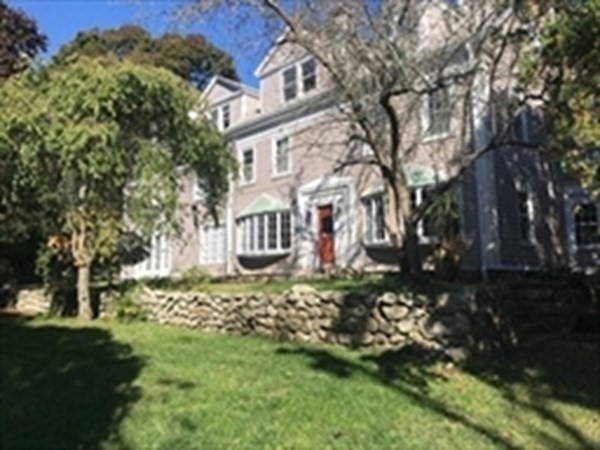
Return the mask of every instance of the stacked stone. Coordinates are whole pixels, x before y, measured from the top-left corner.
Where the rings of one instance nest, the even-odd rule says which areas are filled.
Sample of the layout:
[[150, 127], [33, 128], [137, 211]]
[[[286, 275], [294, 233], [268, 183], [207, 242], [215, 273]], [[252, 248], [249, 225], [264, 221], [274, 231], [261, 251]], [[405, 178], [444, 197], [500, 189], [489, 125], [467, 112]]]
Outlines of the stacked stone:
[[289, 291], [280, 295], [254, 293], [242, 295], [236, 294], [174, 293], [145, 291], [140, 297], [141, 304], [148, 312], [148, 319], [164, 324], [184, 326], [208, 331], [260, 336], [305, 342], [337, 344], [342, 346], [388, 349], [400, 348], [406, 345], [415, 345], [446, 354], [454, 359], [465, 358], [470, 348], [476, 347], [477, 339], [471, 334], [473, 318], [477, 315], [474, 297], [469, 291], [434, 295], [390, 292], [378, 295], [367, 293], [318, 292], [310, 286], [296, 285]]

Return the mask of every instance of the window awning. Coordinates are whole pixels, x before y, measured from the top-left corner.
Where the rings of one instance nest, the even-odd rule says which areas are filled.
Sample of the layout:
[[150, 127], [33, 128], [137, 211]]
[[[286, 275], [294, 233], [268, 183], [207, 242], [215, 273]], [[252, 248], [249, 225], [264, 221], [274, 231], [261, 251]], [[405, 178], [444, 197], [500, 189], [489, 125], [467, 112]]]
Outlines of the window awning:
[[[414, 164], [409, 164], [405, 166], [405, 174], [407, 178], [409, 188], [419, 188], [434, 185], [444, 179], [443, 174], [437, 172], [432, 168], [427, 167]], [[364, 191], [361, 195], [363, 197], [367, 197], [384, 193], [384, 183], [377, 183]]]
[[264, 214], [272, 212], [285, 211], [291, 209], [286, 204], [272, 196], [268, 194], [262, 194], [252, 202], [241, 212], [237, 216], [238, 218], [251, 215]]

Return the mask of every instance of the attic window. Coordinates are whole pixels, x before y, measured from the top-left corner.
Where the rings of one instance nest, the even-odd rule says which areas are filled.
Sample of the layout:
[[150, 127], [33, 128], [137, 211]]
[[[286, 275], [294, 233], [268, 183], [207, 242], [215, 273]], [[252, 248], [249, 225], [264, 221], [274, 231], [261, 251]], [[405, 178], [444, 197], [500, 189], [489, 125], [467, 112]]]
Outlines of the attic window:
[[303, 92], [307, 92], [317, 87], [316, 65], [315, 60], [311, 58], [303, 63], [301, 64], [302, 76], [302, 80]]
[[283, 72], [283, 86], [284, 100], [287, 102], [292, 100], [297, 97], [297, 70], [296, 66], [292, 66]]

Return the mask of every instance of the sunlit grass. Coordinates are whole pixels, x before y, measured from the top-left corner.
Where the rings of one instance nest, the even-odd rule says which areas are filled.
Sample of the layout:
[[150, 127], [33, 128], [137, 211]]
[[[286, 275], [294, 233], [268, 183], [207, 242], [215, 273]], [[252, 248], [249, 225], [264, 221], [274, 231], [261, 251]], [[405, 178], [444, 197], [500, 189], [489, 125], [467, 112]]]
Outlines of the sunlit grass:
[[[571, 364], [564, 367], [535, 363], [530, 356], [504, 360], [497, 367], [486, 363], [480, 369], [459, 369], [398, 355], [363, 354], [330, 347], [305, 346], [246, 337], [225, 336], [140, 323], [126, 325], [104, 322], [82, 325], [74, 321], [39, 320], [19, 323], [2, 319], [2, 411], [2, 448], [250, 449], [377, 449], [593, 448], [593, 443], [600, 443], [599, 393], [593, 389], [597, 372]], [[548, 376], [547, 370], [565, 371], [565, 380]], [[562, 388], [572, 385], [572, 393]]]

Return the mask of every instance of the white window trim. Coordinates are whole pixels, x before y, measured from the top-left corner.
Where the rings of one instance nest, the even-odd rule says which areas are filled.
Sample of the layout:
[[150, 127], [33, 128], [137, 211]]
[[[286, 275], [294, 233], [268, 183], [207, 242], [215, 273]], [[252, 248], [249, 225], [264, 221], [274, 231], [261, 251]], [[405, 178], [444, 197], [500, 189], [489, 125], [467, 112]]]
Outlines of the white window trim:
[[[318, 90], [319, 86], [319, 67], [315, 60], [316, 67], [315, 68], [315, 88], [308, 91], [304, 91], [304, 79], [302, 71], [302, 65], [315, 57], [309, 55], [303, 58], [290, 63], [284, 66], [280, 70], [281, 83], [280, 94], [280, 99], [282, 104], [290, 104], [303, 98]], [[286, 100], [285, 95], [285, 83], [284, 72], [294, 67], [296, 70], [296, 95], [293, 99]]]
[[[361, 200], [363, 217], [363, 231], [362, 236], [364, 245], [368, 247], [386, 246], [390, 244], [389, 234], [385, 222], [385, 203], [383, 193], [379, 194], [375, 194], [363, 197]], [[370, 233], [374, 236], [371, 237], [367, 235], [368, 225], [369, 220], [371, 223], [371, 230], [374, 230], [376, 219], [374, 209], [374, 205], [376, 197], [381, 197], [383, 204], [384, 218], [383, 216], [384, 224], [384, 238], [379, 238], [375, 237], [375, 232]]]
[[[519, 243], [521, 246], [528, 247], [536, 244], [535, 221], [535, 210], [533, 201], [533, 197], [531, 189], [526, 188], [516, 189], [517, 203], [517, 215], [519, 231]], [[527, 213], [527, 217], [529, 224], [529, 229], [527, 230], [528, 240], [526, 241], [522, 239], [522, 232], [525, 231], [521, 229], [521, 219], [520, 202], [519, 195], [524, 193], [527, 197], [526, 201]]]
[[[367, 201], [371, 201], [374, 197], [381, 196], [383, 197], [383, 193], [373, 193], [375, 194], [370, 194], [361, 198], [361, 202], [363, 205], [363, 231], [362, 235], [363, 245], [367, 247], [374, 247], [390, 245], [390, 241], [386, 223], [384, 228], [385, 236], [383, 239], [373, 239], [369, 240], [366, 235], [367, 231], [367, 221], [368, 219], [366, 209], [364, 206]], [[439, 238], [436, 236], [425, 235], [424, 223], [424, 219], [422, 219], [418, 222], [416, 231], [418, 238], [419, 245], [431, 245], [439, 242]], [[423, 197], [423, 188], [414, 188], [415, 196], [415, 202], [417, 206], [421, 204]], [[384, 200], [383, 206], [384, 208], [384, 223], [385, 221], [385, 214], [386, 204]]]
[[[424, 217], [417, 223], [417, 234], [419, 239], [419, 243], [427, 245], [439, 243], [439, 238], [436, 236], [425, 235], [424, 222]], [[415, 194], [415, 203], [417, 207], [422, 203], [423, 199], [423, 188], [418, 188], [414, 189]]]
[[[160, 233], [154, 233], [151, 238], [151, 243], [148, 257], [134, 266], [135, 278], [157, 278], [166, 277], [170, 274], [172, 262], [171, 259], [171, 245], [170, 240], [166, 234]], [[164, 242], [164, 249], [154, 249], [154, 240], [157, 235], [162, 235]], [[158, 254], [159, 260], [159, 268], [155, 267], [155, 258]], [[149, 260], [151, 268], [148, 269], [146, 266]]]
[[600, 227], [600, 204], [588, 199], [574, 199], [572, 205], [572, 211], [571, 209], [573, 227], [572, 231], [573, 235], [573, 240], [576, 250], [595, 250], [600, 249], [600, 243], [579, 244], [577, 241], [577, 224], [575, 215], [577, 206], [581, 204], [591, 204], [596, 207], [597, 223]]
[[448, 130], [444, 132], [435, 134], [429, 134], [428, 131], [431, 124], [430, 120], [429, 101], [429, 97], [432, 93], [428, 93], [423, 96], [421, 111], [421, 128], [422, 142], [425, 143], [445, 139], [452, 135], [453, 118], [454, 104], [453, 106], [454, 90], [452, 85], [446, 87], [448, 94], [450, 105], [450, 117]]
[[[219, 130], [224, 131], [230, 128], [231, 128], [232, 124], [231, 117], [231, 105], [228, 103], [221, 105], [218, 110], [219, 110]], [[224, 112], [227, 107], [228, 111], [228, 116], [229, 122], [227, 126], [225, 126], [225, 116]]]
[[[240, 186], [247, 186], [256, 183], [257, 159], [257, 153], [254, 147], [244, 147], [239, 150], [238, 159], [240, 166], [239, 171], [240, 169]], [[252, 177], [249, 181], [244, 179], [244, 162], [243, 157], [245, 152], [251, 150], [253, 155], [252, 173]]]
[[[240, 217], [236, 220], [237, 238], [237, 255], [241, 257], [252, 257], [275, 256], [285, 255], [292, 252], [294, 235], [294, 217], [290, 210], [280, 210]], [[258, 248], [258, 216], [264, 216], [264, 249], [243, 249], [243, 238], [244, 232], [243, 228], [252, 228], [248, 225], [251, 220], [254, 224], [253, 229], [253, 241]], [[282, 213], [288, 213], [290, 218], [290, 248], [282, 248]], [[276, 248], [272, 249], [268, 249], [269, 227], [267, 218], [271, 214], [276, 214]]]
[[[226, 228], [224, 224], [218, 226], [206, 224], [200, 227], [199, 233], [200, 237], [199, 254], [199, 264], [203, 266], [210, 266], [224, 264], [226, 260]], [[214, 233], [222, 233], [222, 243], [219, 244], [216, 256], [206, 251], [208, 247], [205, 243], [205, 241], [211, 241], [219, 239]]]
[[[290, 146], [291, 139], [287, 136], [281, 136], [272, 138], [271, 163], [271, 175], [273, 179], [288, 176], [291, 174], [292, 170], [291, 145]], [[288, 145], [288, 166], [287, 170], [282, 172], [278, 172], [277, 167], [277, 144], [281, 141], [287, 139]]]

